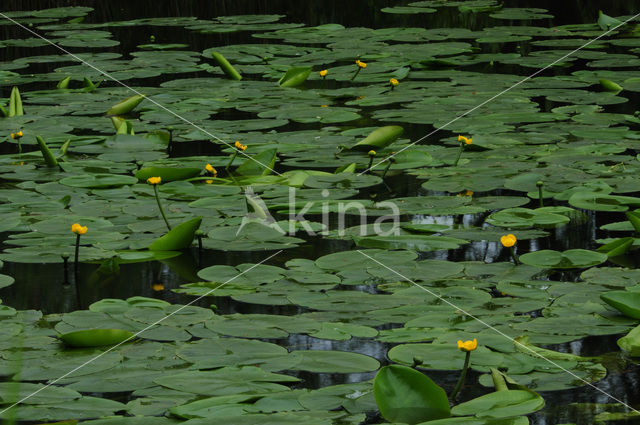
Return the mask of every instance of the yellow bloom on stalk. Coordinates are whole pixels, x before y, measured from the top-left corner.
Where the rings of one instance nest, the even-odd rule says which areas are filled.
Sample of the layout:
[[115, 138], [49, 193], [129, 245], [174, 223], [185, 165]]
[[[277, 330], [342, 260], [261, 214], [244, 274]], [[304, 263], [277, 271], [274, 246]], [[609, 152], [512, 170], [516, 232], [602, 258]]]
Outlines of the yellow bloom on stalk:
[[363, 69], [367, 67], [367, 64], [366, 63], [359, 60], [355, 60], [357, 61], [355, 63], [359, 66], [357, 67], [363, 68]]
[[476, 350], [478, 344], [477, 343], [477, 339], [474, 338], [473, 341], [468, 340], [463, 342], [462, 340], [458, 340], [457, 345], [458, 349], [464, 352], [468, 352]]
[[208, 180], [205, 180], [206, 184], [212, 184], [213, 182], [214, 181], [210, 179], [206, 179]]
[[322, 69], [324, 70], [319, 71], [319, 75], [324, 78], [328, 73], [328, 70], [326, 69]]
[[88, 228], [86, 226], [82, 226], [78, 223], [74, 223], [71, 227], [71, 231], [76, 234], [79, 235], [83, 235], [87, 232]]
[[207, 164], [205, 167], [205, 170], [215, 178], [217, 175], [217, 171], [211, 164]]
[[389, 81], [392, 86], [394, 87], [398, 85], [399, 83], [399, 81], [395, 78], [391, 78]]
[[159, 292], [157, 291], [163, 291], [164, 289], [164, 285], [162, 284], [153, 284], [152, 287], [153, 291]]
[[470, 190], [466, 190], [465, 195], [466, 196], [473, 196], [474, 192]]
[[512, 247], [516, 244], [517, 240], [516, 236], [512, 234], [508, 234], [501, 237], [500, 240], [503, 246], [508, 248]]
[[376, 155], [376, 151], [372, 150], [371, 149], [368, 153], [369, 156], [374, 156]]
[[458, 137], [458, 142], [462, 142], [468, 145], [472, 143], [472, 138], [468, 138], [464, 136], [460, 135]]
[[152, 185], [156, 185], [161, 183], [161, 177], [151, 177], [147, 179], [147, 183]]
[[11, 139], [18, 139], [22, 137], [23, 137], [23, 133], [20, 129], [20, 131], [16, 133], [11, 133]]
[[238, 141], [237, 140], [234, 144], [235, 147], [239, 150], [245, 151], [247, 149], [247, 145], [244, 145], [242, 144]]

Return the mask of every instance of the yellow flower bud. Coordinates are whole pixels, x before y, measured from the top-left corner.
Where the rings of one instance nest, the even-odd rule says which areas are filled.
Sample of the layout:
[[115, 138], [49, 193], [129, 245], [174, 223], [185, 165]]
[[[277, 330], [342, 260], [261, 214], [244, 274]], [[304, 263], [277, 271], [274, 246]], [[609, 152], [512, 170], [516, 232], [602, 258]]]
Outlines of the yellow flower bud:
[[376, 151], [372, 150], [371, 149], [368, 153], [369, 156], [374, 156], [376, 155]]
[[357, 65], [361, 68], [363, 68], [363, 69], [367, 67], [367, 64], [364, 62], [358, 60], [357, 62], [356, 60]]
[[79, 235], [83, 235], [87, 232], [88, 228], [86, 226], [82, 226], [78, 223], [74, 223], [71, 227], [71, 231], [76, 234]]
[[151, 184], [152, 185], [156, 185], [161, 183], [161, 177], [151, 177], [147, 179], [147, 183]]
[[328, 70], [326, 69], [322, 69], [324, 70], [319, 71], [319, 75], [324, 78], [328, 73]]
[[215, 168], [212, 168], [214, 167], [210, 165], [212, 164], [206, 164], [205, 169], [207, 172], [212, 173], [212, 174], [216, 172]]
[[458, 349], [464, 352], [468, 352], [473, 351], [477, 349], [477, 339], [474, 338], [473, 341], [468, 340], [463, 342], [462, 340], [458, 340], [457, 345]]
[[395, 87], [396, 86], [400, 83], [399, 82], [396, 78], [391, 78], [389, 81], [391, 85]]
[[152, 287], [153, 291], [159, 292], [157, 291], [163, 291], [164, 289], [164, 285], [162, 284], [153, 284]]
[[500, 240], [503, 246], [508, 248], [513, 246], [516, 244], [517, 240], [516, 236], [512, 234], [508, 234], [501, 237]]

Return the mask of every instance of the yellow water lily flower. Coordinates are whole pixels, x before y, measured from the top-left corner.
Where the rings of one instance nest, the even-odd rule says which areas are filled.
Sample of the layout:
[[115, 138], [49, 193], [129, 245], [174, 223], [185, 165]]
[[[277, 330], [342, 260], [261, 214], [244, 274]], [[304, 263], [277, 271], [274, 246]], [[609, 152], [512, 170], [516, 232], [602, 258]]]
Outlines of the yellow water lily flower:
[[367, 64], [366, 63], [359, 60], [356, 60], [356, 65], [357, 63], [358, 67], [363, 68], [363, 69], [367, 67]]
[[157, 291], [163, 291], [164, 289], [164, 285], [162, 284], [153, 284], [152, 287], [153, 291], [159, 292]]
[[372, 150], [371, 149], [368, 153], [369, 156], [374, 156], [376, 155], [376, 151]]
[[244, 145], [242, 144], [238, 141], [237, 140], [234, 144], [235, 147], [239, 150], [245, 151], [247, 149], [247, 145]]
[[71, 231], [76, 234], [79, 235], [83, 235], [87, 232], [88, 228], [86, 226], [82, 226], [78, 223], [74, 223], [71, 227]]
[[516, 244], [517, 240], [516, 236], [512, 234], [508, 234], [501, 237], [500, 240], [503, 246], [508, 248], [513, 246]]
[[468, 138], [464, 136], [460, 135], [458, 137], [458, 142], [462, 142], [468, 145], [472, 143], [472, 138]]
[[148, 183], [152, 185], [156, 185], [161, 183], [161, 177], [157, 176], [159, 177], [151, 177], [147, 179], [147, 183]]
[[210, 173], [214, 173], [215, 171], [215, 170], [211, 164], [206, 164], [205, 169], [206, 171]]
[[389, 81], [391, 85], [395, 87], [396, 86], [400, 83], [399, 82], [396, 78], [391, 78]]
[[464, 352], [468, 352], [476, 350], [478, 344], [477, 343], [477, 339], [474, 338], [473, 341], [468, 340], [463, 342], [462, 340], [458, 340], [457, 345], [458, 349]]
[[206, 179], [208, 180], [205, 180], [206, 184], [212, 184], [213, 182], [214, 181], [210, 179]]
[[324, 78], [328, 73], [328, 70], [326, 69], [322, 69], [324, 70], [319, 71], [319, 75]]
[[20, 129], [20, 131], [16, 133], [11, 133], [11, 138], [14, 139], [18, 139], [22, 137], [23, 137], [23, 133]]

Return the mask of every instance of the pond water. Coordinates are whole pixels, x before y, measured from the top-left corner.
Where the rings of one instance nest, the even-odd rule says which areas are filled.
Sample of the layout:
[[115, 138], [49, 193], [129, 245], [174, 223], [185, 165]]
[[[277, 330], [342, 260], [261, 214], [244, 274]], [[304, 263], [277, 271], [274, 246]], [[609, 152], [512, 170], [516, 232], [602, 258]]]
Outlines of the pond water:
[[[477, 419], [452, 423], [499, 424], [640, 423], [630, 408], [640, 407], [639, 368], [616, 342], [638, 323], [602, 301], [599, 295], [614, 290], [636, 291], [639, 238], [624, 212], [640, 208], [639, 145], [640, 38], [633, 22], [582, 48], [605, 31], [599, 9], [618, 23], [639, 12], [634, 2], [468, 1], [391, 2], [283, 1], [85, 1], [4, 0], [1, 10], [25, 28], [0, 17], [0, 90], [8, 113], [13, 87], [19, 87], [25, 114], [1, 118], [0, 171], [2, 320], [6, 329], [0, 332], [2, 376], [26, 383], [20, 390], [0, 385], [4, 408], [54, 379], [57, 386], [0, 415], [3, 420], [36, 423], [74, 419], [97, 425], [145, 423], [211, 423], [211, 418], [230, 417], [225, 423], [282, 423], [335, 424], [386, 423], [376, 408], [371, 382], [380, 366], [422, 359], [422, 370], [449, 393], [456, 384], [463, 359], [454, 342], [477, 338], [481, 347], [471, 355], [472, 368], [456, 405], [491, 392], [490, 366], [542, 395], [545, 408], [519, 411], [503, 420]], [[68, 377], [56, 379], [107, 349], [64, 347], [58, 335], [96, 327], [142, 332], [142, 340], [121, 346]], [[173, 226], [201, 215], [202, 240], [175, 254], [146, 249], [167, 230], [156, 203], [155, 188]], [[282, 235], [255, 218], [244, 227], [246, 213], [256, 208], [244, 195], [250, 186], [281, 227], [289, 224], [289, 212], [309, 207], [304, 217], [318, 234]], [[372, 226], [386, 211], [383, 202], [399, 208], [400, 235], [379, 235]], [[402, 136], [360, 148], [354, 145], [380, 126], [402, 126]], [[109, 108], [139, 91], [150, 98], [121, 115], [126, 123], [104, 116]], [[292, 67], [313, 68], [301, 85], [280, 88], [277, 81]], [[77, 273], [73, 266], [75, 236], [68, 230], [75, 221], [87, 226]], [[227, 79], [210, 53], [221, 52], [244, 78], [238, 81]], [[600, 246], [624, 236], [629, 241], [621, 255], [594, 253]], [[162, 166], [163, 184], [153, 188], [135, 173]], [[515, 233], [517, 254], [525, 264], [515, 265], [500, 236]], [[35, 136], [42, 136], [59, 162], [46, 167]], [[48, 38], [96, 67], [81, 65], [28, 30]], [[525, 345], [554, 363], [531, 355], [508, 339], [526, 335]], [[363, 209], [339, 214], [339, 203], [357, 202]], [[156, 327], [154, 322], [188, 302], [192, 304]], [[561, 57], [561, 62], [522, 84], [523, 79]], [[585, 250], [561, 263], [559, 251]], [[173, 178], [170, 170], [191, 168], [187, 177]], [[537, 181], [542, 181], [544, 210], [540, 210]], [[246, 152], [234, 153], [236, 139], [248, 146]], [[527, 254], [552, 249], [551, 259]], [[358, 227], [363, 211], [368, 225], [364, 235]], [[458, 134], [474, 138], [470, 146], [459, 143]], [[104, 70], [136, 92], [99, 74]], [[203, 171], [206, 163], [216, 167], [217, 177]], [[67, 76], [69, 88], [55, 88]], [[351, 173], [335, 171], [352, 163]], [[23, 139], [8, 136], [23, 130]]]

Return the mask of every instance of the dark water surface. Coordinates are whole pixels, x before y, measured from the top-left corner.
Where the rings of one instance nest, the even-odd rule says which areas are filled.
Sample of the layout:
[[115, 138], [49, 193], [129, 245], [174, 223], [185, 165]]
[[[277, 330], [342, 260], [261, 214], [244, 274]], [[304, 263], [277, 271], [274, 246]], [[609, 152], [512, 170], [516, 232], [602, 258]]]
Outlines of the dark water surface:
[[[200, 1], [190, 0], [170, 1], [132, 0], [88, 1], [2, 0], [2, 10], [30, 10], [73, 5], [91, 6], [96, 9], [87, 18], [86, 22], [108, 22], [149, 17], [194, 16], [205, 20], [225, 15], [256, 14], [284, 14], [286, 22], [300, 22], [310, 26], [336, 22], [345, 26], [377, 28], [405, 26], [426, 27], [461, 27], [477, 30], [498, 24], [485, 14], [459, 14], [456, 8], [442, 8], [437, 14], [393, 15], [380, 12], [382, 7], [400, 5], [399, 1], [387, 0], [356, 1], [316, 0], [302, 2], [286, 0], [242, 1]], [[193, 299], [170, 291], [191, 280], [189, 273], [177, 274], [166, 264], [155, 262], [121, 266], [121, 275], [105, 281], [95, 277], [97, 265], [81, 264], [80, 279], [94, 282], [81, 288], [79, 301], [73, 285], [65, 285], [64, 267], [59, 264], [41, 265], [6, 263], [2, 272], [16, 278], [15, 284], [0, 291], [3, 303], [18, 309], [37, 309], [47, 313], [69, 312], [84, 307], [103, 298], [125, 298], [137, 295], [160, 298], [176, 303], [185, 303]], [[550, 347], [556, 350], [581, 355], [598, 355], [610, 353], [609, 375], [595, 386], [634, 406], [640, 399], [640, 378], [636, 367], [623, 367], [616, 341], [619, 336], [602, 336]], [[259, 42], [248, 33], [220, 34], [204, 34], [180, 28], [140, 27], [115, 27], [109, 29], [121, 44], [109, 49], [126, 55], [154, 35], [158, 43], [184, 43], [189, 45], [188, 50], [199, 51], [218, 45]], [[570, 0], [508, 1], [503, 2], [508, 7], [538, 7], [547, 9], [555, 18], [547, 23], [557, 25], [596, 21], [599, 8], [611, 16], [630, 15], [640, 11], [640, 1]], [[569, 405], [573, 403], [610, 403], [615, 402], [594, 388], [582, 387], [578, 389], [542, 394], [548, 405], [543, 411], [531, 416], [532, 423], [540, 425], [568, 423], [593, 424], [594, 408]], [[599, 226], [614, 220], [608, 214], [588, 212], [589, 220], [583, 225], [563, 226], [544, 239], [524, 242], [518, 246], [523, 251], [543, 249], [595, 248], [595, 239], [609, 236]], [[302, 334], [273, 342], [292, 348], [337, 349], [368, 354], [387, 364], [385, 354], [392, 345], [368, 340], [332, 341], [318, 340]], [[208, 250], [199, 251], [194, 248], [180, 258], [181, 270], [194, 271], [216, 264], [258, 263], [270, 252], [227, 252]], [[285, 251], [268, 263], [280, 266], [293, 257], [315, 259], [325, 254], [354, 248], [350, 242], [308, 237], [307, 244]], [[423, 258], [436, 258], [454, 261], [479, 260], [490, 262], [507, 260], [507, 250], [497, 250], [495, 244], [476, 242], [457, 250], [423, 254]], [[297, 314], [304, 310], [298, 308], [248, 305], [223, 298], [210, 297], [198, 303], [204, 307], [216, 304], [220, 313], [250, 313]], [[388, 179], [388, 188], [376, 188], [380, 197], [413, 196], [426, 193], [414, 177], [402, 175]], [[370, 379], [374, 374], [331, 375], [322, 374], [303, 374], [306, 388]], [[44, 54], [60, 54], [54, 47], [24, 48], [2, 48], [2, 60]], [[213, 153], [217, 147], [211, 144], [180, 143], [172, 155], [179, 156]], [[9, 25], [0, 26], [1, 39], [27, 37], [23, 29]], [[413, 141], [434, 129], [430, 126], [406, 125], [406, 133]], [[434, 372], [429, 374], [448, 390], [455, 384], [454, 374]], [[607, 111], [633, 113], [638, 100], [631, 97], [629, 103], [607, 107]], [[48, 72], [59, 64], [37, 64], [33, 72]], [[463, 221], [481, 225], [485, 216], [464, 216]], [[451, 133], [443, 130], [423, 143], [434, 143]], [[534, 69], [503, 69], [505, 73], [530, 74]], [[147, 86], [160, 84], [164, 78], [142, 79]], [[163, 284], [164, 290], [154, 291], [153, 284]], [[288, 129], [310, 128], [293, 123]], [[170, 77], [177, 78], [201, 75], [194, 73]], [[465, 393], [465, 399], [477, 395], [471, 390]], [[8, 94], [9, 87], [2, 87], [2, 97]], [[381, 419], [370, 417], [372, 423]], [[467, 382], [476, 381], [472, 375]], [[556, 105], [543, 105], [549, 109]]]

